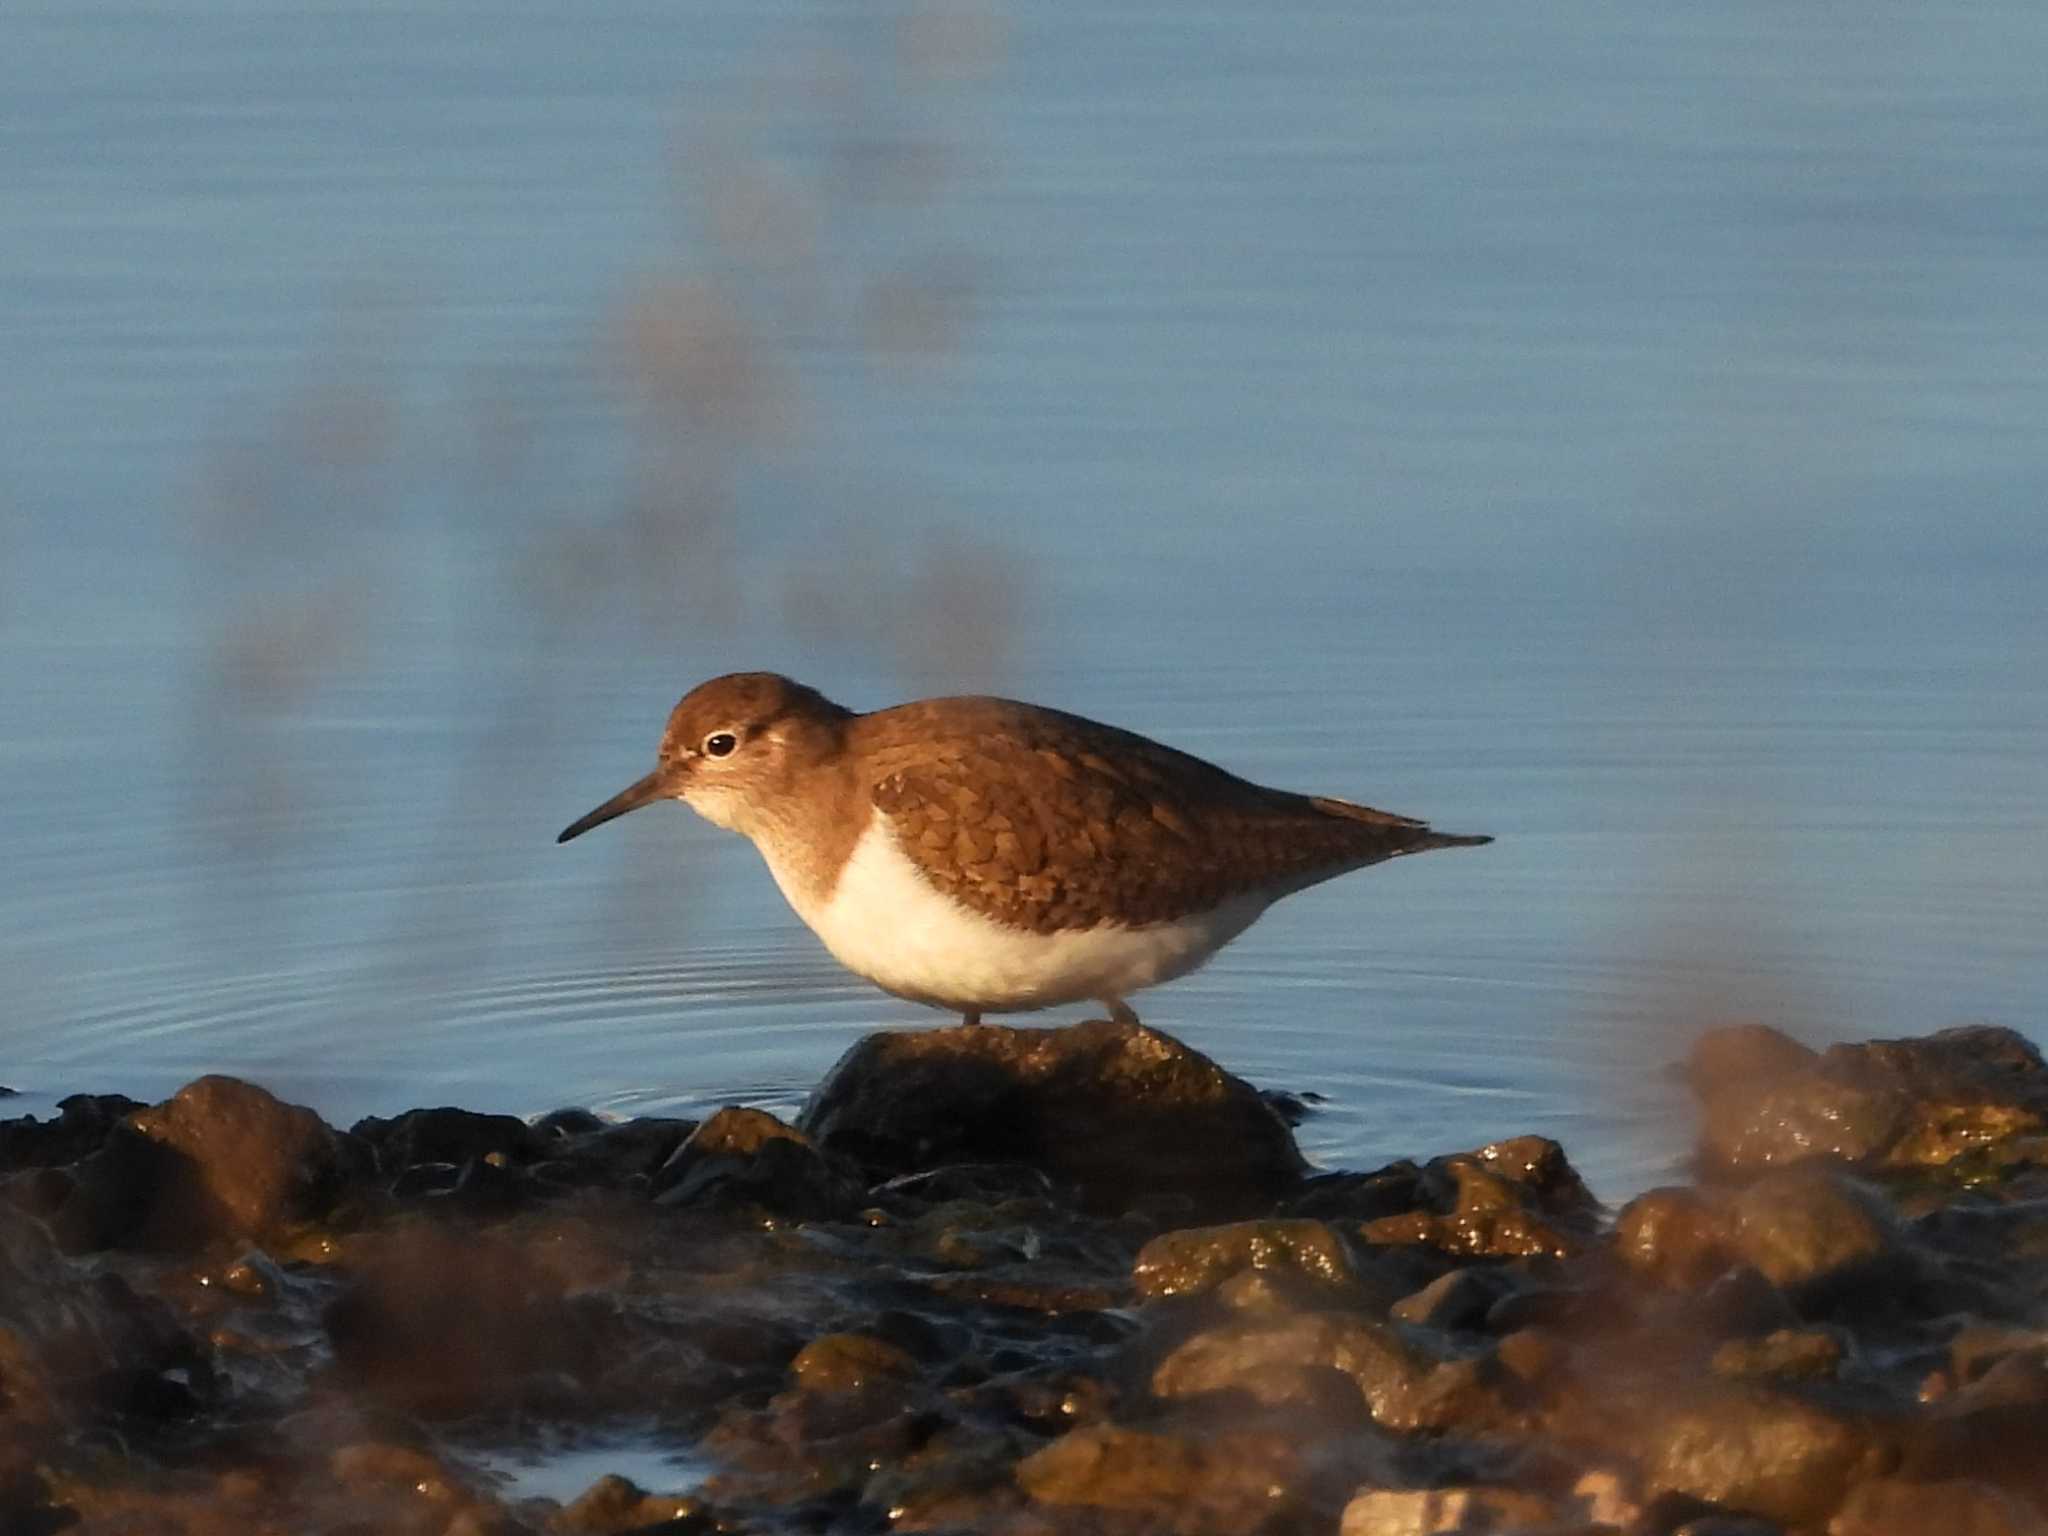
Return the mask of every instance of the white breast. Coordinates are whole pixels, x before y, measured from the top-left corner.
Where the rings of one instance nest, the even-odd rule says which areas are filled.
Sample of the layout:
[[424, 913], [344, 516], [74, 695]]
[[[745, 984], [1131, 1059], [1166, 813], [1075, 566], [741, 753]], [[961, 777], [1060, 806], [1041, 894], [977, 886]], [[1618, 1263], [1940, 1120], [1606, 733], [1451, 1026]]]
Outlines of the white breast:
[[1112, 925], [1044, 934], [998, 924], [940, 893], [900, 850], [879, 813], [863, 834], [828, 898], [812, 898], [765, 841], [760, 848], [787, 900], [842, 964], [894, 995], [953, 1010], [1022, 1011], [1087, 1000], [1121, 997], [1192, 971], [1252, 923], [1279, 893], [1258, 893], [1233, 900], [1213, 912], [1141, 927]]

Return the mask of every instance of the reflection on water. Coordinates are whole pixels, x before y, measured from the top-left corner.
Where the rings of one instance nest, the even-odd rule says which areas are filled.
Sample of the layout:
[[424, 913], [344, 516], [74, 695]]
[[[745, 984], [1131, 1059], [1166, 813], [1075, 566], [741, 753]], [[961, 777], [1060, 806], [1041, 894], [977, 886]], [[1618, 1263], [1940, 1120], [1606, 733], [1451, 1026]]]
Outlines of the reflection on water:
[[1301, 1133], [1316, 1157], [1353, 1164], [1535, 1129], [1560, 1136], [1607, 1194], [1655, 1179], [1686, 1140], [1661, 1070], [1700, 1021], [1755, 1012], [1818, 1038], [1990, 1019], [2035, 1029], [2048, 980], [2048, 623], [2039, 489], [2048, 281], [2031, 191], [2041, 161], [2043, 13], [2020, 5], [1895, 7], [1857, 33], [1794, 11], [1684, 18], [1577, 5], [1451, 13], [912, 6], [899, 13], [612, 6], [512, 18], [398, 6], [267, 16], [204, 0], [124, 16], [33, 0], [11, 17], [0, 95], [16, 108], [0, 188], [0, 283], [12, 296], [0, 375], [0, 837], [0, 1079], [44, 1097], [91, 1088], [155, 1097], [202, 1070], [250, 1073], [342, 1120], [441, 1099], [487, 1108], [689, 1112], [732, 1097], [788, 1109], [863, 1030], [935, 1022], [837, 973], [780, 902], [750, 849], [673, 811], [558, 849], [553, 831], [645, 765], [669, 703], [707, 674], [773, 665], [860, 706], [989, 685], [1153, 733], [1259, 779], [1354, 797], [1500, 838], [1476, 853], [1373, 870], [1290, 899], [1204, 972], [1139, 1000], [1141, 1011], [1264, 1084], [1327, 1096]]

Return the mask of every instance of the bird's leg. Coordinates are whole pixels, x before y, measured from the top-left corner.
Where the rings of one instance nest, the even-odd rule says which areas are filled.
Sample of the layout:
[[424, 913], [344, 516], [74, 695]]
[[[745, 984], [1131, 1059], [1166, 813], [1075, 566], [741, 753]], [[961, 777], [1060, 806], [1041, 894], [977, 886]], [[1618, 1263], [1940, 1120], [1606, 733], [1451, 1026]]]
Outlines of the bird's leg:
[[967, 1027], [978, 1026], [981, 1022], [981, 1010], [964, 1010], [962, 1018], [962, 1026]]
[[1101, 1000], [1108, 1006], [1110, 1020], [1119, 1025], [1137, 1027], [1141, 1022], [1136, 1014], [1122, 999], [1115, 997], [1107, 997]]

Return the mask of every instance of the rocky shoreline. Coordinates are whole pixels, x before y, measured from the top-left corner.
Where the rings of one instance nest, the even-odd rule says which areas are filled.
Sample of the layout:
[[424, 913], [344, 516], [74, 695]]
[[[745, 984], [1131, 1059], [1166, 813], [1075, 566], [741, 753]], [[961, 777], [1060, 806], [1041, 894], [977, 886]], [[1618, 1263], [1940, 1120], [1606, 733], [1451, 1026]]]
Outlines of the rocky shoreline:
[[[1707, 1034], [1687, 1065], [1703, 1113], [1696, 1181], [1603, 1209], [1553, 1142], [1531, 1137], [1369, 1172], [1314, 1172], [1289, 1133], [1291, 1106], [1156, 1030], [1095, 1022], [1064, 1029], [956, 1028], [868, 1037], [835, 1066], [792, 1126], [754, 1109], [613, 1124], [573, 1108], [534, 1121], [440, 1107], [338, 1129], [246, 1082], [209, 1076], [157, 1105], [78, 1095], [52, 1120], [0, 1120], [0, 1532], [454, 1536], [922, 1531], [1018, 1536], [1281, 1533], [1698, 1536], [1991, 1536], [2048, 1531], [2048, 1065], [2022, 1036], [1985, 1026], [1814, 1052], [1760, 1025]], [[616, 1440], [691, 1452], [709, 1474], [652, 1490], [606, 1475], [570, 1501], [513, 1496], [496, 1452]]]

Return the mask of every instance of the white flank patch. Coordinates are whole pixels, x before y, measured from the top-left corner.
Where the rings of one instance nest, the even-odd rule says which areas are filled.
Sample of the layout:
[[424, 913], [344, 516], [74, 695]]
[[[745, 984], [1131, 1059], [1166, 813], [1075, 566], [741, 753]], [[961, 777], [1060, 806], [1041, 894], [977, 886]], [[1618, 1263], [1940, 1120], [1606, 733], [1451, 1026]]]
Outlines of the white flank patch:
[[1260, 893], [1235, 899], [1210, 913], [1142, 927], [1107, 925], [1046, 935], [1002, 925], [970, 911], [931, 885], [899, 848], [879, 813], [863, 834], [828, 901], [806, 900], [799, 881], [786, 877], [771, 846], [760, 848], [787, 900], [841, 964], [885, 990], [908, 999], [957, 1011], [1011, 1012], [1127, 995], [1188, 973], [1249, 926], [1279, 893]]

